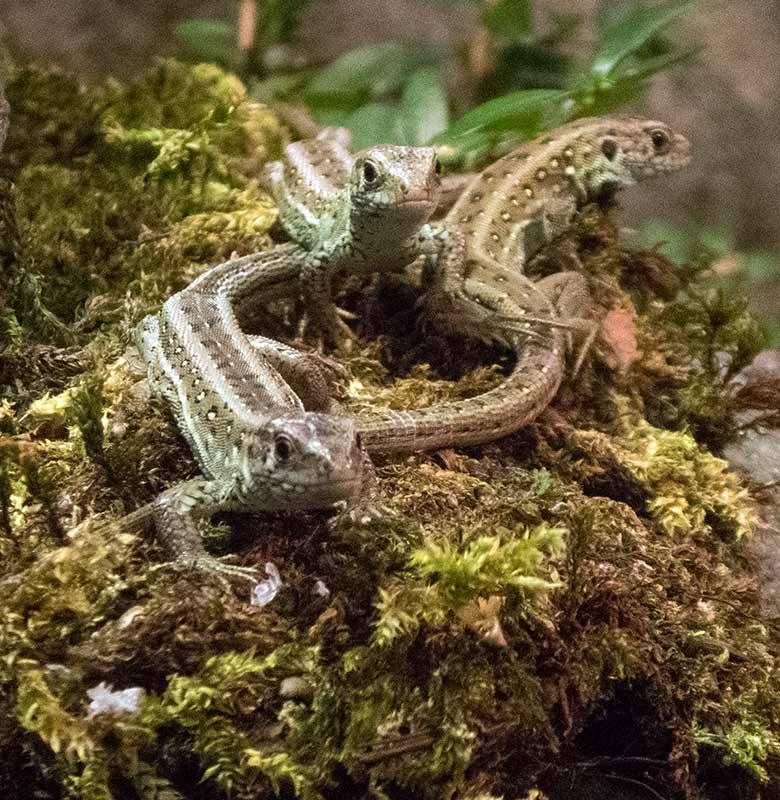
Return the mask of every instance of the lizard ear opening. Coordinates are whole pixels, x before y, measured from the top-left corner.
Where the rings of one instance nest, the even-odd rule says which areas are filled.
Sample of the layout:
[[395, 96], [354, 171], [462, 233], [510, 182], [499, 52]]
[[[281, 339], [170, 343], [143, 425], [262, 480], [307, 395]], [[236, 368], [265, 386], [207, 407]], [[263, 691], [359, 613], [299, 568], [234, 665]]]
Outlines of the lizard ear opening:
[[601, 143], [601, 150], [604, 156], [610, 161], [612, 161], [617, 153], [618, 149], [618, 144], [614, 139], [606, 138]]

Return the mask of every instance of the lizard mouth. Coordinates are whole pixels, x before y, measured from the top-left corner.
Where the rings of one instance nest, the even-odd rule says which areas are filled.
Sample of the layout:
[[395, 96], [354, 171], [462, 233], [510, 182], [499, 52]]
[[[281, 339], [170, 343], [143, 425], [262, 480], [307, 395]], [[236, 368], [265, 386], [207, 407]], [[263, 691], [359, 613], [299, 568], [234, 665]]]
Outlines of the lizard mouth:
[[418, 197], [402, 200], [397, 203], [397, 207], [414, 208], [428, 205], [433, 202], [432, 198], [429, 194], [423, 197]]
[[330, 496], [336, 495], [341, 496], [353, 493], [362, 485], [363, 475], [354, 477], [335, 478], [314, 482], [299, 482], [295, 483], [288, 481], [286, 483], [291, 486], [294, 493], [305, 499], [308, 494], [322, 495], [323, 494]]

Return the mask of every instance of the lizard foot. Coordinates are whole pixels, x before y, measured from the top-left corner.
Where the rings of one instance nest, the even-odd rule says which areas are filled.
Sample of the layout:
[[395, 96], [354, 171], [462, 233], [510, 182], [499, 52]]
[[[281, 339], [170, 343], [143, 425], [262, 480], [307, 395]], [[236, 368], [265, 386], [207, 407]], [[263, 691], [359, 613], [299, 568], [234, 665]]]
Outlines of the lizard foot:
[[352, 351], [355, 336], [350, 327], [335, 313], [324, 320], [307, 319], [302, 331], [304, 339], [311, 342], [318, 351], [322, 353], [326, 350], [333, 350], [347, 354]]
[[318, 352], [304, 352], [302, 355], [304, 359], [310, 359], [310, 362], [320, 371], [328, 385], [331, 389], [339, 384], [345, 384], [349, 382], [350, 378], [350, 372], [348, 368], [335, 359]]
[[365, 527], [379, 520], [395, 516], [394, 512], [386, 506], [382, 506], [371, 500], [364, 500], [347, 508], [332, 518], [329, 522], [329, 528], [334, 529], [344, 527]]
[[174, 568], [185, 570], [193, 570], [206, 573], [219, 579], [222, 584], [229, 587], [231, 578], [236, 578], [256, 584], [261, 578], [261, 574], [255, 567], [244, 567], [225, 562], [235, 556], [230, 555], [220, 558], [207, 555], [201, 555], [193, 559], [183, 559], [173, 562]]

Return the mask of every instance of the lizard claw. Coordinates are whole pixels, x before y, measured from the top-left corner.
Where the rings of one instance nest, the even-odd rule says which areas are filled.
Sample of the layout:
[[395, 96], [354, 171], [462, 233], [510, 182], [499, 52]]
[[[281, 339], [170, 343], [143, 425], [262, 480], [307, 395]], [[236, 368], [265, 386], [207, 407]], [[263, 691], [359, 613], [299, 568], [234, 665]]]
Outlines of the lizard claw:
[[229, 578], [239, 578], [254, 583], [260, 581], [261, 575], [255, 567], [244, 567], [228, 563], [225, 560], [235, 557], [231, 555], [218, 558], [208, 555], [201, 555], [192, 560], [181, 560], [174, 562], [174, 567], [180, 569], [201, 571], [218, 578], [223, 585], [230, 586]]
[[346, 320], [351, 320], [353, 321], [358, 319], [359, 315], [342, 308], [336, 306], [336, 312], [341, 319]]
[[308, 319], [303, 327], [303, 338], [312, 342], [317, 351], [323, 353], [327, 348], [345, 353], [350, 353], [355, 336], [349, 326], [335, 313], [332, 318], [322, 322], [318, 322]]
[[331, 529], [339, 528], [344, 526], [349, 527], [366, 527], [377, 521], [390, 517], [396, 516], [394, 512], [389, 508], [370, 501], [364, 501], [347, 508], [331, 519], [328, 524]]

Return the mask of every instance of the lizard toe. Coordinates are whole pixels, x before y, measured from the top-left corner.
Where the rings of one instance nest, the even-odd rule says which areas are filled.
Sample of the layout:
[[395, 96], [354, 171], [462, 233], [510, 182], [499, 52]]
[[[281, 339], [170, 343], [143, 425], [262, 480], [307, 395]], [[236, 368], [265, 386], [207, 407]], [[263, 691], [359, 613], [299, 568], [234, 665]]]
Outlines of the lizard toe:
[[217, 578], [223, 586], [230, 587], [230, 578], [239, 579], [255, 583], [261, 579], [261, 574], [256, 568], [239, 566], [225, 562], [235, 556], [229, 555], [218, 559], [209, 555], [201, 555], [193, 559], [181, 559], [172, 563], [174, 567], [181, 570], [202, 572]]

